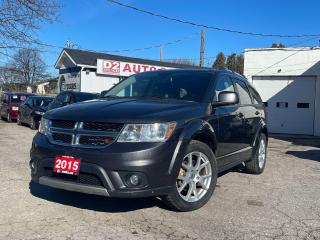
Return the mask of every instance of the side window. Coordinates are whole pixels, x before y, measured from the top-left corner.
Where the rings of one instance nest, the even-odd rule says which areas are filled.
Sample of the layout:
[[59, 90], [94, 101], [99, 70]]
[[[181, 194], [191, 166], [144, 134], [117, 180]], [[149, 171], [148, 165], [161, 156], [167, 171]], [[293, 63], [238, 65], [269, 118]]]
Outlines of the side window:
[[238, 92], [240, 100], [240, 103], [245, 105], [246, 104], [252, 104], [252, 102], [249, 91], [245, 83], [240, 80], [236, 79], [234, 79]]
[[230, 76], [225, 75], [218, 79], [218, 80], [217, 84], [215, 88], [214, 101], [218, 101], [218, 96], [220, 92], [228, 91], [232, 91], [233, 93], [235, 90], [232, 81], [229, 77]]
[[71, 94], [66, 92], [64, 93], [62, 93], [57, 96], [56, 101], [60, 103], [68, 103], [70, 102]]
[[249, 85], [248, 84], [249, 88], [249, 89], [251, 93], [252, 98], [253, 96], [253, 103], [256, 104], [261, 104], [263, 103], [261, 98], [257, 91], [252, 87]]
[[73, 94], [65, 94], [62, 102], [65, 103], [70, 103], [70, 102], [72, 95]]
[[64, 98], [64, 95], [67, 95], [64, 93], [59, 94], [56, 98], [56, 101], [62, 103]]
[[26, 102], [26, 106], [27, 105], [31, 107], [33, 106], [33, 102], [32, 98], [28, 98]]
[[6, 99], [7, 95], [5, 94], [4, 94], [1, 99], [2, 103], [6, 103]]

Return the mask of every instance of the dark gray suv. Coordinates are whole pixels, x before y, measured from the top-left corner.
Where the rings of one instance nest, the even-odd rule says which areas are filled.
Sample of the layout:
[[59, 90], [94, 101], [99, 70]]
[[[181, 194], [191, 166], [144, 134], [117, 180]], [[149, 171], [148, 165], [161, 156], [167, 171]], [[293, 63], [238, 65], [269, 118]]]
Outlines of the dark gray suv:
[[74, 104], [47, 112], [42, 118], [38, 133], [33, 140], [30, 162], [32, 181], [52, 187], [109, 197], [137, 198], [155, 196], [160, 197], [170, 206], [179, 211], [190, 211], [201, 207], [209, 200], [215, 189], [218, 174], [240, 164], [244, 164], [246, 172], [257, 174], [262, 173], [265, 167], [268, 136], [264, 106], [259, 95], [244, 77], [229, 71], [201, 70], [164, 70], [134, 75], [121, 82], [96, 100]]

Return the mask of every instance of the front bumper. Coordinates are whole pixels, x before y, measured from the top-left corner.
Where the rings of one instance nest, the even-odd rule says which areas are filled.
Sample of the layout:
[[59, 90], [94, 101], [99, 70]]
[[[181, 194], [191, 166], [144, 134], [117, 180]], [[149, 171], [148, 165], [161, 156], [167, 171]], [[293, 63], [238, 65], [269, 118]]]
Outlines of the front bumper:
[[[94, 149], [60, 146], [51, 144], [45, 136], [37, 134], [34, 138], [30, 154], [31, 158], [30, 162], [32, 181], [52, 187], [68, 190], [111, 197], [122, 197], [126, 198], [135, 197], [162, 196], [167, 194], [174, 189], [178, 171], [187, 143], [183, 142], [179, 143], [178, 139], [163, 143], [114, 143], [102, 149]], [[72, 156], [81, 160], [79, 177], [64, 176], [52, 172], [55, 157], [59, 155]], [[137, 174], [143, 179], [140, 185], [135, 187], [130, 186], [127, 182], [127, 176], [131, 174]]]

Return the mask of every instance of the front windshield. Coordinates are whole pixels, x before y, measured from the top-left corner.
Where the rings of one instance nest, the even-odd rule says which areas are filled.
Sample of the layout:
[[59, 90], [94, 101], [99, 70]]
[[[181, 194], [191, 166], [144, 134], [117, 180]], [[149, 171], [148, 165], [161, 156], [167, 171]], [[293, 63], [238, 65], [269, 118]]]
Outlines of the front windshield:
[[182, 72], [174, 71], [159, 71], [155, 72], [149, 72], [132, 76], [123, 81], [102, 96], [102, 98], [126, 98], [130, 97], [137, 98], [172, 99], [201, 102], [209, 86], [212, 75], [208, 72], [202, 72], [180, 71]]

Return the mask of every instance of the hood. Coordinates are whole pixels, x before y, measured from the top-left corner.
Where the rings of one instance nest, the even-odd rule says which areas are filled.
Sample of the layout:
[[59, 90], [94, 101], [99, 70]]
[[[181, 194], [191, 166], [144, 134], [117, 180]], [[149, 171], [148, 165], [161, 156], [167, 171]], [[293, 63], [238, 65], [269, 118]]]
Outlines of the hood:
[[130, 99], [116, 99], [112, 100], [93, 100], [74, 104], [52, 110], [47, 112], [44, 117], [53, 120], [66, 120], [87, 121], [125, 123], [131, 122], [134, 123], [142, 123], [168, 121], [177, 121], [181, 119], [189, 119], [203, 114], [203, 106], [199, 103], [185, 101], [171, 100], [152, 100]]

